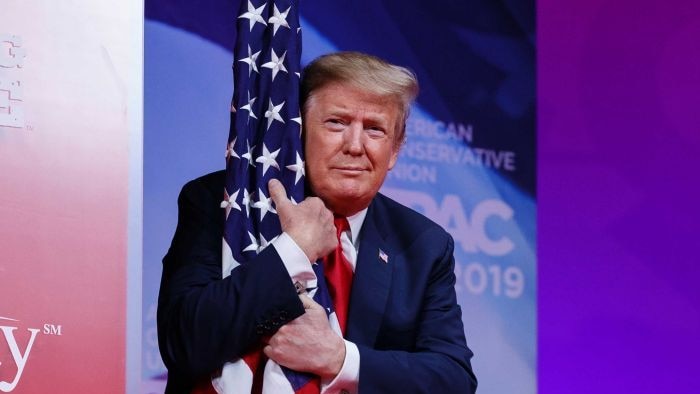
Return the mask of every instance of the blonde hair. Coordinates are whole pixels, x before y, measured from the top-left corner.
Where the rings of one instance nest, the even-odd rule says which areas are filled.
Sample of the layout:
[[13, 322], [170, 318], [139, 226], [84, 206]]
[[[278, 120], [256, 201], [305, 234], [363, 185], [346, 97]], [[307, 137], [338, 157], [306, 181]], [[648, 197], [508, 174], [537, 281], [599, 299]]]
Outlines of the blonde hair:
[[357, 52], [338, 52], [318, 57], [304, 68], [301, 83], [300, 99], [303, 111], [307, 111], [307, 104], [315, 91], [331, 83], [339, 83], [350, 84], [356, 87], [379, 96], [388, 98], [396, 103], [399, 109], [399, 119], [396, 120], [395, 143], [398, 148], [405, 140], [405, 127], [411, 104], [418, 94], [419, 88], [416, 76], [409, 69], [391, 64], [375, 56]]

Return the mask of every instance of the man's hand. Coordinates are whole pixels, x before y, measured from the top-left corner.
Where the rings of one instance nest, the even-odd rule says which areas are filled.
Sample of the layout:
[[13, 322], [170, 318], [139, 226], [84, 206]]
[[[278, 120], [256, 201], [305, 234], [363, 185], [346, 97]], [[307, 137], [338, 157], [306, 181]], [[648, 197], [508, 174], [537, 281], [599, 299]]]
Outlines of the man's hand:
[[279, 364], [297, 371], [308, 372], [318, 375], [323, 379], [332, 379], [338, 374], [344, 362], [345, 356], [345, 344], [342, 338], [332, 331], [324, 308], [306, 295], [301, 293], [300, 298], [306, 310], [303, 315], [281, 327], [270, 339], [263, 350], [265, 355]]
[[271, 179], [268, 184], [269, 193], [275, 204], [280, 221], [282, 230], [292, 238], [312, 262], [328, 254], [334, 250], [337, 244], [336, 232], [331, 211], [327, 209], [322, 201], [316, 197], [309, 197], [297, 205], [293, 204], [287, 197], [284, 187], [277, 179]]

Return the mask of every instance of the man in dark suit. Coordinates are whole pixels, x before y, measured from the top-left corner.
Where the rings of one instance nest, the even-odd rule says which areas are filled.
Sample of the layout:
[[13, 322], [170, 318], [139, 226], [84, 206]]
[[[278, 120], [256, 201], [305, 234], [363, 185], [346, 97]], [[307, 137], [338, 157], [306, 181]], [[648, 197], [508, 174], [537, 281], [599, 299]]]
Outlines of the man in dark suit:
[[[159, 345], [170, 376], [166, 392], [190, 392], [195, 382], [221, 368], [229, 360], [239, 358], [262, 343], [265, 355], [280, 365], [319, 376], [325, 393], [410, 393], [414, 392], [475, 393], [476, 381], [470, 365], [471, 352], [465, 342], [460, 308], [456, 302], [452, 238], [434, 222], [378, 193], [386, 175], [395, 163], [404, 138], [409, 105], [417, 93], [417, 83], [412, 72], [371, 56], [355, 53], [342, 53], [323, 56], [305, 68], [302, 83], [302, 95], [307, 181], [314, 196], [296, 205], [289, 201], [282, 185], [274, 180], [268, 184], [284, 233], [249, 264], [239, 266], [224, 280], [221, 274], [221, 234], [224, 219], [219, 205], [224, 184], [224, 172], [213, 173], [186, 184], [179, 198], [179, 221], [173, 243], [164, 260], [158, 315]], [[336, 334], [322, 308], [298, 289], [312, 291], [317, 281], [311, 264], [334, 252], [339, 244], [336, 254], [348, 273], [346, 299], [338, 305], [343, 284], [335, 289], [332, 278], [329, 283], [344, 336]]]

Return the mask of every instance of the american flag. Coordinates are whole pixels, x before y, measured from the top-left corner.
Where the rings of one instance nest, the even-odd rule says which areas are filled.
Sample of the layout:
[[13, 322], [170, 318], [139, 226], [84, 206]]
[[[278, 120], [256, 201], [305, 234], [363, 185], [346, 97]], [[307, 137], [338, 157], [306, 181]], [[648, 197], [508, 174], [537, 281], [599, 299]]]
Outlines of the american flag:
[[[226, 184], [222, 206], [226, 212], [224, 235], [222, 268], [224, 278], [239, 264], [246, 264], [281, 233], [280, 223], [267, 189], [267, 182], [273, 178], [280, 179], [292, 201], [301, 202], [304, 197], [304, 165], [301, 138], [301, 119], [299, 101], [299, 90], [301, 46], [301, 33], [298, 14], [298, 0], [248, 0], [242, 3], [237, 19], [237, 36], [234, 52], [234, 91], [231, 109], [231, 121], [226, 153]], [[259, 353], [247, 355], [239, 360], [233, 360], [225, 365], [220, 376], [212, 379], [212, 385], [217, 392], [230, 393], [251, 393], [253, 374], [260, 360]], [[311, 375], [295, 372], [268, 361], [263, 378], [263, 393], [297, 393], [318, 392], [318, 383]], [[332, 307], [323, 279], [321, 263], [314, 265], [319, 281], [314, 298], [329, 311]]]

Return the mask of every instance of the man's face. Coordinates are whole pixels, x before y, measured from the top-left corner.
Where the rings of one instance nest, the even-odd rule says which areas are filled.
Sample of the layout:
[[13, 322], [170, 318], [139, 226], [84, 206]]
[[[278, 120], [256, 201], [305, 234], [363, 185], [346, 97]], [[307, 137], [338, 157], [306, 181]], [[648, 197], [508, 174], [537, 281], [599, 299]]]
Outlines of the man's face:
[[304, 118], [306, 161], [306, 173], [313, 193], [322, 199], [328, 208], [337, 214], [349, 216], [367, 207], [381, 186], [387, 173], [395, 164], [398, 153], [398, 144], [394, 142], [399, 111], [398, 105], [394, 102], [347, 84], [332, 83], [313, 92], [307, 103]]

